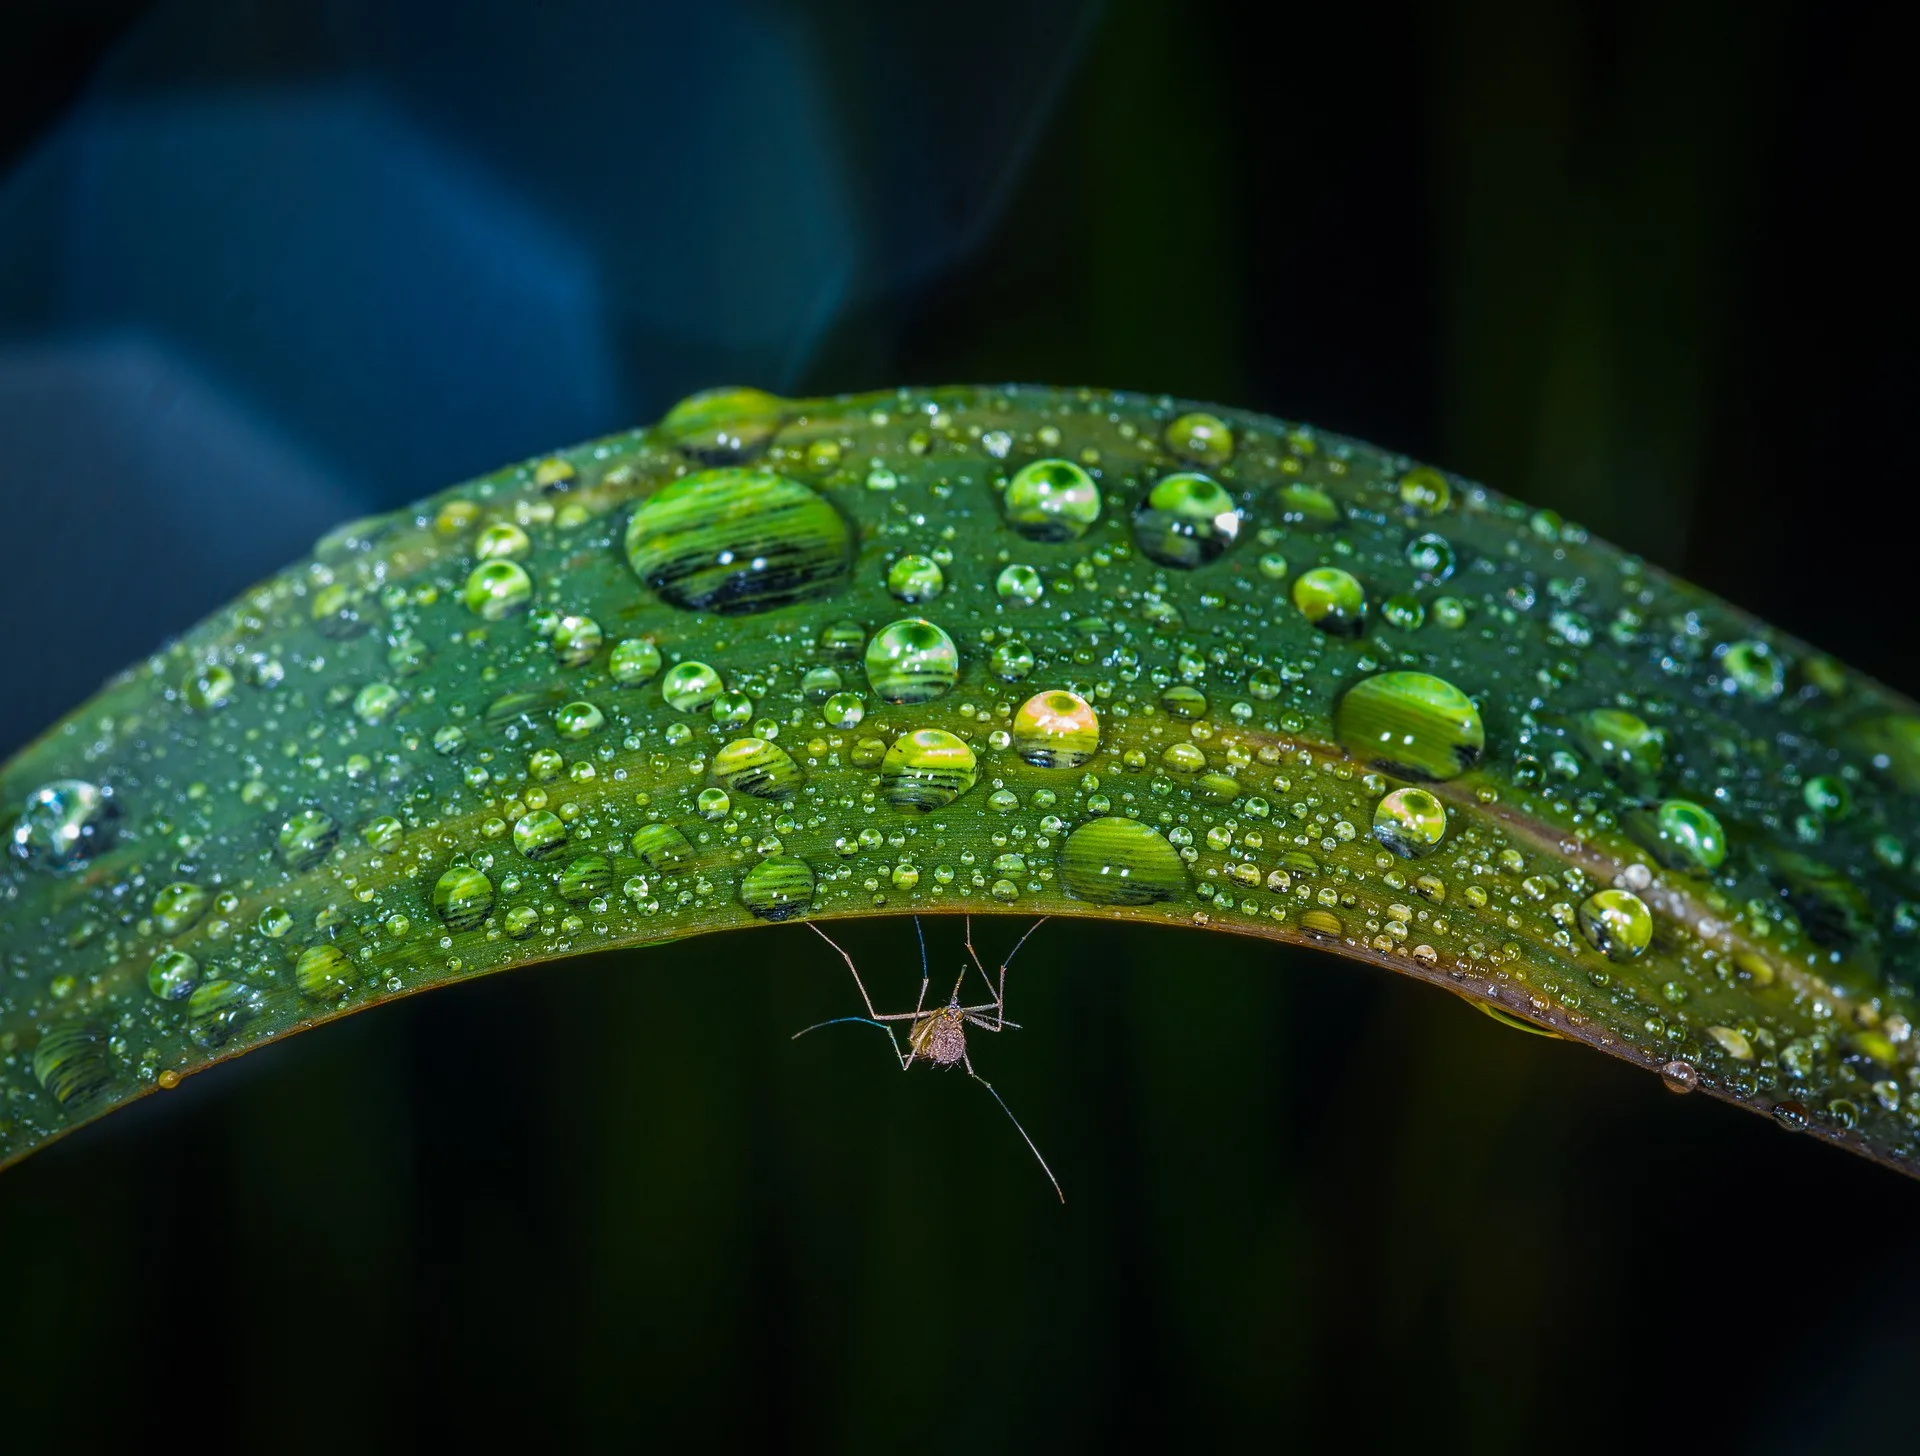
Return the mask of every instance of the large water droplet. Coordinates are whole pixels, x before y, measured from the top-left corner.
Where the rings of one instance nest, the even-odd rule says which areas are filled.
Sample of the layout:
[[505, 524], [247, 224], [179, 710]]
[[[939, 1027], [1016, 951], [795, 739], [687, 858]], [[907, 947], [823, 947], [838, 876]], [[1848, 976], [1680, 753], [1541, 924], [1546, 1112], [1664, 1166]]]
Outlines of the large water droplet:
[[1177, 456], [1209, 469], [1217, 469], [1230, 461], [1236, 444], [1231, 428], [1217, 416], [1203, 412], [1191, 412], [1178, 417], [1167, 426], [1164, 436], [1168, 449]]
[[1012, 721], [1011, 732], [1014, 749], [1028, 762], [1044, 768], [1076, 768], [1090, 760], [1098, 751], [1101, 727], [1095, 710], [1085, 699], [1072, 692], [1057, 690], [1036, 694], [1019, 707]]
[[887, 750], [880, 767], [881, 784], [889, 801], [897, 806], [928, 810], [944, 807], [969, 790], [976, 780], [976, 756], [966, 742], [941, 729], [922, 729], [901, 735]]
[[602, 855], [590, 854], [577, 857], [570, 861], [560, 876], [556, 888], [561, 899], [570, 903], [582, 903], [604, 894], [611, 888], [613, 873], [610, 862]]
[[1726, 835], [1714, 813], [1689, 799], [1667, 799], [1650, 810], [1635, 811], [1626, 820], [1630, 833], [1667, 867], [1691, 873], [1710, 873], [1724, 862], [1727, 850]]
[[786, 420], [787, 402], [758, 388], [731, 386], [700, 391], [674, 405], [660, 423], [659, 430], [686, 455], [709, 465], [737, 464], [761, 455]]
[[312, 999], [333, 999], [351, 989], [354, 979], [353, 962], [338, 946], [330, 942], [322, 941], [305, 948], [298, 957], [294, 970], [294, 980], [302, 994]]
[[553, 627], [551, 641], [556, 659], [564, 666], [579, 666], [590, 662], [603, 644], [604, 635], [598, 623], [586, 616], [568, 615], [560, 618]]
[[625, 536], [625, 553], [636, 575], [666, 601], [681, 608], [733, 615], [764, 611], [818, 598], [838, 589], [853, 567], [853, 535], [841, 514], [805, 484], [765, 470], [730, 467], [700, 472], [667, 484], [633, 511]]
[[1189, 880], [1177, 850], [1152, 827], [1121, 817], [1104, 817], [1087, 822], [1071, 832], [1061, 850], [1060, 865], [1062, 883], [1069, 894], [1082, 900], [1108, 904], [1139, 905], [1177, 898], [1186, 892]]
[[904, 603], [915, 604], [932, 600], [940, 595], [945, 585], [945, 578], [940, 565], [927, 555], [907, 554], [894, 562], [887, 574], [887, 588], [893, 596]]
[[1647, 777], [1658, 774], [1664, 762], [1665, 734], [1631, 712], [1614, 708], [1597, 708], [1580, 715], [1575, 724], [1576, 736], [1582, 747], [1599, 763], [1606, 767]]
[[1364, 589], [1356, 578], [1340, 568], [1320, 567], [1303, 573], [1295, 579], [1292, 591], [1294, 604], [1314, 627], [1333, 636], [1346, 637], [1358, 636], [1365, 629], [1367, 601]]
[[471, 572], [463, 589], [462, 598], [469, 610], [487, 621], [501, 620], [524, 610], [531, 603], [533, 587], [530, 576], [517, 562], [502, 557], [482, 562]]
[[688, 864], [693, 858], [692, 844], [678, 828], [669, 824], [655, 823], [643, 826], [633, 834], [631, 842], [632, 853], [650, 868], [658, 872], [669, 872]]
[[331, 816], [320, 810], [308, 808], [296, 812], [283, 822], [277, 836], [277, 846], [280, 857], [287, 868], [297, 873], [310, 869], [322, 862], [334, 847], [339, 835], [339, 825]]
[[1642, 955], [1651, 943], [1653, 931], [1652, 917], [1645, 903], [1629, 890], [1605, 889], [1594, 894], [1580, 905], [1577, 916], [1581, 931], [1591, 945], [1612, 961], [1625, 962]]
[[745, 876], [740, 889], [741, 902], [750, 913], [763, 920], [781, 921], [803, 912], [811, 906], [815, 888], [815, 874], [805, 861], [790, 857], [775, 856], [758, 862]]
[[202, 918], [211, 904], [211, 893], [204, 888], [191, 882], [175, 882], [164, 887], [155, 895], [151, 911], [156, 927], [163, 936], [177, 936], [188, 930]]
[[1447, 816], [1444, 804], [1432, 793], [1420, 788], [1401, 788], [1388, 793], [1377, 806], [1372, 823], [1372, 830], [1376, 840], [1402, 858], [1417, 858], [1437, 849], [1447, 830]]
[[1195, 472], [1170, 475], [1157, 482], [1133, 518], [1134, 535], [1143, 552], [1157, 562], [1183, 568], [1197, 568], [1219, 557], [1235, 541], [1241, 520], [1231, 496], [1212, 478]]
[[1472, 768], [1486, 746], [1479, 712], [1463, 692], [1446, 680], [1427, 674], [1400, 671], [1378, 674], [1357, 684], [1340, 699], [1333, 718], [1337, 740], [1371, 764], [1404, 777], [1434, 781], [1450, 779]]
[[32, 1069], [38, 1084], [62, 1106], [83, 1107], [108, 1090], [115, 1077], [104, 1034], [90, 1023], [51, 1028], [40, 1036], [32, 1057]]
[[567, 843], [569, 834], [566, 824], [554, 813], [544, 809], [527, 812], [514, 825], [512, 837], [516, 850], [528, 859], [537, 860], [553, 854]]
[[149, 966], [147, 982], [150, 993], [158, 999], [165, 1001], [179, 1000], [190, 996], [199, 984], [200, 970], [197, 960], [193, 956], [180, 951], [167, 951], [156, 957]]
[[661, 681], [662, 696], [669, 706], [683, 713], [692, 713], [708, 707], [718, 698], [724, 687], [723, 679], [717, 670], [704, 662], [688, 661], [677, 664], [668, 670]]
[[923, 618], [909, 618], [892, 622], [875, 633], [865, 652], [865, 668], [874, 693], [889, 703], [916, 704], [936, 699], [954, 687], [959, 675], [959, 654], [951, 637], [941, 627]]
[[624, 686], [631, 686], [647, 682], [660, 671], [662, 664], [661, 654], [654, 643], [646, 639], [630, 638], [617, 642], [609, 655], [608, 672], [614, 681]]
[[461, 931], [473, 928], [486, 919], [494, 902], [494, 888], [487, 876], [475, 867], [455, 865], [440, 876], [432, 890], [431, 903], [435, 913], [450, 930]]
[[1099, 489], [1089, 474], [1077, 464], [1061, 458], [1032, 461], [1015, 474], [1006, 487], [1003, 506], [1007, 523], [1022, 536], [1035, 541], [1058, 542], [1080, 538], [1098, 518], [1102, 507]]
[[789, 754], [778, 745], [756, 737], [734, 740], [715, 754], [712, 766], [714, 777], [728, 790], [763, 799], [783, 799], [791, 797], [805, 781], [805, 775]]
[[41, 786], [30, 794], [12, 831], [12, 848], [15, 855], [37, 868], [60, 872], [76, 869], [112, 845], [118, 812], [110, 789], [77, 779], [60, 779]]

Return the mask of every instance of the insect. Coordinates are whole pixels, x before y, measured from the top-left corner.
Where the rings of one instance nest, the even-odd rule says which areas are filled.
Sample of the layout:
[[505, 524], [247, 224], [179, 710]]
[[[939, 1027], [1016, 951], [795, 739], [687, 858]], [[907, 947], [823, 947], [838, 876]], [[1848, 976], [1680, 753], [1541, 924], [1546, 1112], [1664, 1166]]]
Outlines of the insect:
[[[840, 1017], [811, 1026], [795, 1034], [795, 1039], [823, 1026], [852, 1022], [877, 1026], [888, 1033], [903, 1072], [920, 1060], [949, 1070], [958, 1064], [994, 1097], [1029, 1147], [1063, 1204], [1065, 1195], [1035, 1144], [992, 1085], [975, 1071], [968, 1055], [966, 1036], [968, 1026], [992, 1033], [1020, 1027], [1004, 1017], [1006, 974], [1012, 959], [1047, 916], [1030, 926], [1000, 966], [998, 984], [988, 974], [971, 941], [971, 917], [966, 921], [966, 949], [973, 965], [986, 982], [993, 1000], [975, 1005], [962, 1005], [961, 994], [967, 967], [963, 964], [947, 1004], [929, 1009], [926, 1005], [930, 979], [923, 933], [917, 916], [913, 917], [922, 957], [922, 989], [914, 1011], [882, 1014], [876, 1010], [851, 956], [815, 924], [810, 927], [844, 960], [867, 1006], [868, 1017]], [[903, 1053], [890, 1023], [909, 1022], [909, 1050]]]

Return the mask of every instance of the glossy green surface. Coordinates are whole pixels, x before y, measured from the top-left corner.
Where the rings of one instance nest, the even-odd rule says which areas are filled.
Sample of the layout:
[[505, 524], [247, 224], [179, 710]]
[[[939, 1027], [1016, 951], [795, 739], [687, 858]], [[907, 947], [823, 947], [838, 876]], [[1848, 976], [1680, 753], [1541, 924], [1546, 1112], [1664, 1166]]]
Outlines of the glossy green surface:
[[1559, 520], [1399, 456], [1261, 416], [1091, 391], [957, 388], [806, 402], [721, 390], [678, 408], [668, 422], [496, 473], [395, 516], [341, 527], [302, 561], [118, 679], [4, 769], [12, 848], [0, 871], [0, 1158], [12, 1159], [125, 1100], [275, 1037], [398, 995], [543, 958], [791, 918], [975, 910], [1132, 918], [1309, 943], [1399, 970], [1911, 1171], [1920, 1142], [1920, 1083], [1910, 1025], [1920, 973], [1920, 717], [1879, 686]]

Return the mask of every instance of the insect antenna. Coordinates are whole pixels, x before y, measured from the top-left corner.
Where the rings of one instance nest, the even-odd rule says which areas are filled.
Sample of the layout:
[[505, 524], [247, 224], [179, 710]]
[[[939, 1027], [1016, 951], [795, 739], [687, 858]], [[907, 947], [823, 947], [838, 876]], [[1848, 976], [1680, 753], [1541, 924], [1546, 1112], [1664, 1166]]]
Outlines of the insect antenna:
[[969, 1073], [975, 1081], [987, 1089], [1009, 1118], [1032, 1153], [1051, 1183], [1061, 1203], [1065, 1204], [1064, 1192], [1033, 1141], [997, 1091], [983, 1078], [976, 1073]]

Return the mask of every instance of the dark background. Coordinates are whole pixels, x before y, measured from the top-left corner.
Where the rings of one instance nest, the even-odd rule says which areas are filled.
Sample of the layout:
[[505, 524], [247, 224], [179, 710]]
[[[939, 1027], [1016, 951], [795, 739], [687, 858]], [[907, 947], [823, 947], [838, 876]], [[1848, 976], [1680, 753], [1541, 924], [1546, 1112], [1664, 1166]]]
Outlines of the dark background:
[[[960, 7], [723, 0], [681, 7], [404, 0], [17, 0], [0, 6], [0, 506], [7, 528], [0, 748], [16, 747], [118, 668], [304, 549], [323, 527], [540, 450], [657, 417], [680, 394], [723, 381], [805, 393], [972, 379], [1099, 384], [1224, 400], [1374, 439], [1554, 507], [1914, 693], [1909, 55], [1888, 7], [1455, 2], [1426, 8], [974, 0]], [[982, 1056], [1069, 1190], [1063, 1211], [988, 1098], [959, 1079], [890, 1074], [877, 1038], [787, 1035], [846, 1006], [841, 971], [800, 927], [530, 969], [336, 1025], [215, 1071], [72, 1138], [0, 1178], [0, 1445], [21, 1450], [190, 1441], [205, 1448], [365, 1449], [507, 1439], [573, 1447], [746, 1436], [776, 1447], [1217, 1446], [1906, 1450], [1920, 1329], [1914, 1184], [1582, 1050], [1509, 1032], [1431, 989], [1306, 952], [1073, 923], [1034, 937], [1014, 1010], [1029, 1029]], [[911, 932], [894, 920], [846, 934], [888, 997], [912, 988]], [[958, 954], [956, 926], [932, 921], [936, 960]], [[1022, 924], [984, 924], [990, 954]]]

